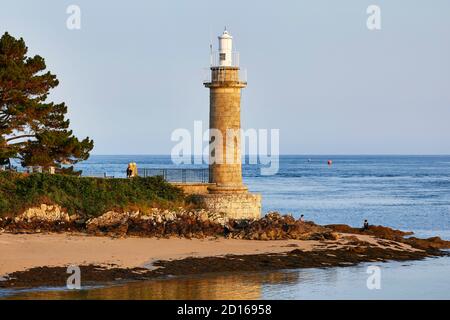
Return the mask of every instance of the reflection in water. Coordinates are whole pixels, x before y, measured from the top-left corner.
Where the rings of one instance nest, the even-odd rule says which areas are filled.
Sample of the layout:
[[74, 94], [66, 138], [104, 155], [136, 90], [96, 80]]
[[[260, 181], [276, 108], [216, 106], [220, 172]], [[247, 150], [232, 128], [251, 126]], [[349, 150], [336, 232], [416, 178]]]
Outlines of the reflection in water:
[[[129, 283], [119, 285], [75, 291], [47, 289], [24, 292], [6, 292], [0, 289], [0, 296], [12, 299], [172, 299], [287, 299], [450, 299], [450, 257], [443, 257], [408, 262], [370, 263], [357, 266], [341, 268], [320, 268], [258, 273], [239, 273], [213, 274]], [[367, 285], [367, 269], [368, 265], [378, 265], [381, 269], [381, 290], [368, 290]]]
[[219, 274], [190, 277], [172, 278], [161, 280], [154, 280], [142, 282], [136, 282], [113, 286], [87, 290], [75, 291], [61, 290], [63, 291], [40, 291], [26, 292], [14, 296], [13, 299], [117, 299], [121, 300], [136, 299], [157, 299], [161, 300], [194, 299], [200, 300], [205, 299], [261, 299], [262, 286], [266, 284], [294, 284], [299, 281], [297, 272], [274, 272], [270, 273], [247, 273]]

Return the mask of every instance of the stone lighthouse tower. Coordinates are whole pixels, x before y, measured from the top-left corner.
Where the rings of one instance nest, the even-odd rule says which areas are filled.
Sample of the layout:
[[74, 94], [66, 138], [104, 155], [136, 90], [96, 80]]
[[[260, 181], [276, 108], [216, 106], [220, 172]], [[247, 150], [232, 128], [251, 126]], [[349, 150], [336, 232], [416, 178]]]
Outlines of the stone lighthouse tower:
[[261, 196], [249, 193], [242, 180], [241, 145], [241, 122], [240, 118], [241, 108], [241, 89], [245, 88], [247, 83], [240, 73], [238, 52], [233, 52], [232, 37], [226, 29], [218, 38], [219, 42], [219, 49], [216, 54], [211, 53], [210, 79], [203, 84], [210, 89], [210, 134], [209, 193], [204, 199], [205, 204], [208, 209], [221, 212], [232, 218], [259, 218], [261, 209]]
[[241, 89], [246, 87], [247, 83], [240, 78], [239, 71], [236, 60], [238, 55], [232, 51], [232, 36], [225, 30], [219, 38], [218, 64], [214, 63], [211, 67], [211, 77], [210, 82], [206, 82], [205, 86], [210, 89], [210, 120], [211, 138], [213, 143], [216, 138], [213, 130], [217, 130], [223, 141], [216, 141], [215, 150], [210, 153], [210, 169], [209, 180], [216, 185], [210, 188], [210, 192], [214, 193], [237, 192], [245, 192], [247, 189], [242, 182], [241, 156], [240, 149], [240, 131], [241, 127], [240, 114]]

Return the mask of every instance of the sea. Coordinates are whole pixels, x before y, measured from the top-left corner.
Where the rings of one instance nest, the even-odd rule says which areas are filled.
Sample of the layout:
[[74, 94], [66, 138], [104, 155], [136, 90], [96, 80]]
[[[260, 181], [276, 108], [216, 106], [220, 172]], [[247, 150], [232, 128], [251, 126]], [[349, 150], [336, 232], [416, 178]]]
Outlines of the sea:
[[[412, 232], [418, 237], [438, 236], [450, 241], [450, 156], [346, 155], [281, 155], [277, 161], [278, 172], [271, 175], [263, 175], [262, 164], [248, 164], [248, 157], [243, 165], [243, 178], [250, 191], [262, 194], [262, 213], [274, 211], [299, 217], [302, 213], [306, 219], [321, 224], [347, 224], [357, 227], [366, 219], [373, 225], [381, 225]], [[29, 298], [60, 299], [68, 298], [91, 299], [193, 299], [213, 298], [222, 299], [232, 298], [253, 299], [450, 299], [450, 257], [443, 257], [407, 262], [394, 262], [362, 264], [354, 267], [305, 269], [269, 272], [214, 274], [90, 288], [75, 292], [57, 288], [41, 288], [25, 291], [0, 291], [0, 297], [25, 299]], [[135, 162], [138, 168], [178, 168], [167, 155], [93, 155], [87, 160], [75, 166], [86, 176], [104, 176], [125, 177], [128, 163]], [[374, 288], [368, 284], [374, 266], [379, 267], [380, 286]], [[207, 166], [184, 164], [182, 168], [198, 168]]]

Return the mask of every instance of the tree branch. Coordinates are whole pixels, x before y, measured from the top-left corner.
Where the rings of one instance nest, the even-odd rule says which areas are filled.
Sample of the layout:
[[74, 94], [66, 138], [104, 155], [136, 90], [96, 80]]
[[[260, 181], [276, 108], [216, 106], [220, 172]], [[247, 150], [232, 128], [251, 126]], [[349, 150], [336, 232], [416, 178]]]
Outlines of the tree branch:
[[22, 138], [32, 137], [36, 137], [35, 136], [34, 134], [27, 134], [25, 135], [17, 136], [7, 139], [6, 138], [6, 142], [10, 142], [10, 141]]

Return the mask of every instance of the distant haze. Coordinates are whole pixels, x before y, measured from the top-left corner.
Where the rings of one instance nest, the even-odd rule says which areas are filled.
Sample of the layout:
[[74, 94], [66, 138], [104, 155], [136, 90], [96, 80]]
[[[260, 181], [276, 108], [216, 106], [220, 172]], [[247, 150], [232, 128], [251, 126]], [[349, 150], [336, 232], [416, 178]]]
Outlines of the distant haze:
[[[160, 1], [16, 0], [3, 2], [0, 6], [0, 31], [24, 38], [32, 54], [40, 54], [45, 58], [49, 69], [59, 77], [60, 85], [52, 94], [51, 99], [68, 103], [72, 128], [79, 137], [89, 136], [95, 140], [95, 154], [168, 154], [175, 143], [170, 141], [171, 132], [177, 128], [193, 129], [193, 120], [202, 120], [208, 126], [209, 92], [202, 84], [203, 68], [208, 67], [210, 38], [217, 47], [217, 37], [226, 25], [233, 36], [235, 47], [240, 53], [240, 65], [248, 71], [248, 86], [242, 93], [242, 122], [244, 128], [280, 128], [280, 151], [284, 154], [450, 154], [450, 1], [446, 0], [381, 0], [237, 1]], [[366, 8], [375, 3], [381, 7], [382, 30], [368, 31]], [[66, 25], [66, 7], [76, 3], [81, 9], [81, 30], [67, 30]]]

